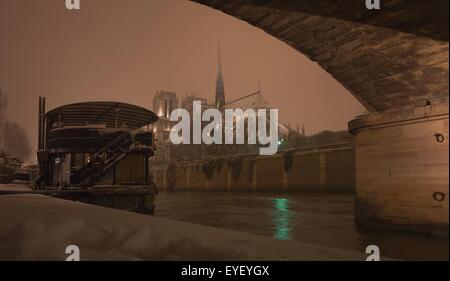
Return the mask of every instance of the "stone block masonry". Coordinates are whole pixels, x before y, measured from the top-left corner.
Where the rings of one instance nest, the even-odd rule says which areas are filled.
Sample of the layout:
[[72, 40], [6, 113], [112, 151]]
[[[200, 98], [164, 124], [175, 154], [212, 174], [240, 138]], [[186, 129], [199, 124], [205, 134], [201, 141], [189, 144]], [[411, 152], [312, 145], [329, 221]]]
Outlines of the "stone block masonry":
[[354, 149], [351, 143], [285, 151], [272, 156], [234, 156], [219, 158], [210, 158], [198, 161], [176, 163], [163, 168], [152, 170], [151, 173], [157, 186], [161, 190], [193, 190], [252, 191], [275, 192], [354, 192]]
[[349, 129], [355, 136], [355, 193], [356, 203], [355, 214], [357, 224], [368, 227], [385, 228], [404, 230], [427, 233], [448, 235], [449, 209], [448, 193], [449, 189], [449, 137], [448, 102], [438, 105], [430, 105], [408, 110], [373, 113], [359, 117], [349, 123]]

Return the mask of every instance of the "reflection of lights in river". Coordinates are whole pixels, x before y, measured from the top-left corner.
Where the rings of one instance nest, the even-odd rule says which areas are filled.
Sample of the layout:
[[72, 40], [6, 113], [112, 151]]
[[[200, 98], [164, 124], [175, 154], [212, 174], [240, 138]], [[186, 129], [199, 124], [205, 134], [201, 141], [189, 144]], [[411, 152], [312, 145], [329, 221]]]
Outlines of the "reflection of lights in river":
[[275, 222], [273, 237], [278, 240], [289, 240], [293, 239], [291, 231], [291, 213], [289, 209], [289, 203], [288, 199], [284, 198], [276, 198], [273, 200], [274, 204], [274, 212], [273, 210], [274, 224]]

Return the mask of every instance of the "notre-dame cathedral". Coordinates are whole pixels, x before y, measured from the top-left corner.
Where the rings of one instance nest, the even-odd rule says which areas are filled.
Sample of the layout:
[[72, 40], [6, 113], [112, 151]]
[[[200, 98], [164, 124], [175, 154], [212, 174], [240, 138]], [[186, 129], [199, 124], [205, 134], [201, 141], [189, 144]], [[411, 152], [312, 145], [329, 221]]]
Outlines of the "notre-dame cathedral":
[[[221, 48], [219, 43], [218, 53], [217, 72], [214, 101], [209, 104], [207, 98], [196, 95], [195, 93], [181, 97], [181, 101], [176, 93], [167, 91], [158, 91], [153, 100], [153, 111], [159, 116], [160, 120], [153, 125], [153, 129], [155, 136], [157, 148], [156, 158], [156, 162], [167, 163], [170, 159], [172, 145], [169, 138], [171, 128], [176, 122], [170, 121], [170, 114], [174, 109], [179, 108], [186, 109], [192, 115], [193, 101], [201, 101], [203, 111], [209, 108], [215, 108], [220, 110], [241, 108], [244, 112], [247, 109], [253, 109], [256, 111], [259, 109], [271, 109], [263, 95], [259, 84], [258, 89], [254, 92], [236, 99], [230, 101], [226, 101], [225, 92], [225, 86], [222, 69], [221, 52]], [[286, 136], [290, 134], [291, 129], [280, 122], [278, 131], [281, 136]]]

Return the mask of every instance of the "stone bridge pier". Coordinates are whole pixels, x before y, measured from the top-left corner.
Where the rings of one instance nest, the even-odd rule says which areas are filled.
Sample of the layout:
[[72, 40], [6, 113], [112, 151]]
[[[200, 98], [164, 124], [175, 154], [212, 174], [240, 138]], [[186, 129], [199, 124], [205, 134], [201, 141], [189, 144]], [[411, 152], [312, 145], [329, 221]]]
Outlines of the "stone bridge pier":
[[422, 1], [418, 0], [381, 0], [381, 10], [367, 10], [364, 0], [295, 0], [193, 0], [222, 11], [259, 28], [291, 46], [317, 63], [338, 81], [364, 105], [369, 113], [349, 121], [349, 131], [355, 135], [356, 223], [363, 226], [430, 233], [448, 234], [449, 210], [449, 177], [448, 164], [449, 160], [448, 75], [449, 20], [448, 16], [449, 0]]
[[438, 234], [448, 234], [448, 226], [449, 156], [449, 132], [448, 103], [435, 104], [384, 112], [377, 112], [356, 118], [349, 123], [349, 129], [355, 136], [355, 214], [356, 223], [363, 226], [404, 230]]

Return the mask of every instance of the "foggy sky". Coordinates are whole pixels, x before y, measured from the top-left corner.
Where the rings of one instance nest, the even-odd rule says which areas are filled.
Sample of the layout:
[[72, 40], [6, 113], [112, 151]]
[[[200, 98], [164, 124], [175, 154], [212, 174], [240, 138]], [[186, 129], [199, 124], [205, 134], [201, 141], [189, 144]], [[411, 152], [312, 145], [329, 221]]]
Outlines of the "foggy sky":
[[225, 14], [197, 4], [181, 0], [81, 0], [81, 11], [66, 11], [64, 0], [0, 0], [0, 86], [9, 98], [7, 117], [25, 128], [35, 150], [37, 135], [37, 96], [45, 96], [47, 100], [47, 110], [68, 103], [97, 100], [128, 102], [151, 109], [153, 96], [157, 90], [175, 91], [180, 95], [195, 93], [213, 100], [217, 65], [217, 45], [220, 37], [222, 49], [222, 64], [225, 86], [226, 100], [230, 100], [254, 92], [260, 79], [263, 94], [271, 106], [279, 109], [280, 120], [295, 127], [297, 122], [305, 125], [307, 135], [323, 130], [343, 130], [347, 128], [347, 122], [365, 110], [357, 100], [316, 64], [286, 44], [248, 24]]

